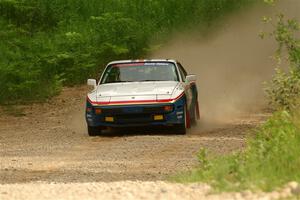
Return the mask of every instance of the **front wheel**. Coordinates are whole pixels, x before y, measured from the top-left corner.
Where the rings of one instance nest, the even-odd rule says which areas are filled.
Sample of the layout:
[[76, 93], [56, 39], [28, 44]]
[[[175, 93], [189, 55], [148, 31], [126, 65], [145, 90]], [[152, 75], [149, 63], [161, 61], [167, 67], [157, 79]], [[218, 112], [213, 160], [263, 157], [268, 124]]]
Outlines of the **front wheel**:
[[174, 128], [174, 129], [176, 132], [176, 134], [181, 135], [186, 135], [187, 131], [185, 125], [183, 124], [179, 124], [181, 125], [176, 125]]
[[101, 128], [99, 127], [94, 127], [88, 126], [88, 135], [91, 137], [99, 136], [101, 133]]
[[187, 107], [185, 104], [184, 109], [184, 123], [180, 124], [175, 126], [175, 130], [177, 134], [181, 135], [185, 135], [187, 132], [187, 128], [190, 128], [190, 115], [188, 111], [187, 112]]

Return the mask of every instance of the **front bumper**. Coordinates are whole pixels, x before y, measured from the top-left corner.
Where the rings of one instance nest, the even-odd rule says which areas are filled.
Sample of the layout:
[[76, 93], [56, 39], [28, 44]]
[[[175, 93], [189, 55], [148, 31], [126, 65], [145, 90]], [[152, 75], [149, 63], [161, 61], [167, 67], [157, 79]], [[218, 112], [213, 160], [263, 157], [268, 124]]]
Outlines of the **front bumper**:
[[[145, 104], [143, 105], [127, 105], [99, 106], [94, 106], [87, 100], [86, 106], [88, 111], [86, 111], [86, 121], [88, 126], [95, 127], [100, 127], [98, 126], [107, 127], [127, 127], [160, 125], [161, 126], [170, 126], [184, 123], [184, 112], [185, 98], [183, 97], [172, 103]], [[173, 106], [173, 110], [168, 112], [164, 111], [163, 108], [165, 106], [169, 106]], [[155, 120], [154, 117], [156, 115], [162, 115], [164, 119], [160, 120]], [[95, 111], [96, 108], [101, 108], [102, 112], [101, 114], [96, 114]], [[106, 119], [107, 117], [114, 118], [113, 122], [107, 122]]]

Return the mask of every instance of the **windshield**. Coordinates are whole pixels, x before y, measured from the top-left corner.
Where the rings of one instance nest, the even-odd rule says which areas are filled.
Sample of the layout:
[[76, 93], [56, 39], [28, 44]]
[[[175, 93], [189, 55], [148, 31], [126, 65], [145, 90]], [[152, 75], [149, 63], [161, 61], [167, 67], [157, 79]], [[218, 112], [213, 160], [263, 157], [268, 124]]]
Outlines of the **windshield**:
[[136, 63], [118, 64], [109, 66], [106, 70], [104, 74], [102, 79], [101, 84], [109, 83], [128, 82], [132, 82], [155, 81], [178, 81], [178, 77], [175, 65], [172, 63], [164, 62], [166, 63], [158, 63], [150, 62], [148, 63]]

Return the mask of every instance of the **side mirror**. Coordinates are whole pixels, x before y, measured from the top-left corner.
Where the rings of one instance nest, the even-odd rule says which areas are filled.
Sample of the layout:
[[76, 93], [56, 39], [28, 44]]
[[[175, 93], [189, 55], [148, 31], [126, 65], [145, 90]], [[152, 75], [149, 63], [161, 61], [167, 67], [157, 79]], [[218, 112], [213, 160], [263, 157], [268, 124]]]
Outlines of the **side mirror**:
[[195, 75], [187, 75], [186, 77], [186, 81], [190, 83], [191, 82], [195, 82], [197, 80], [197, 76]]
[[95, 87], [93, 88], [96, 89], [97, 85], [97, 83], [95, 79], [88, 79], [87, 81], [87, 85]]

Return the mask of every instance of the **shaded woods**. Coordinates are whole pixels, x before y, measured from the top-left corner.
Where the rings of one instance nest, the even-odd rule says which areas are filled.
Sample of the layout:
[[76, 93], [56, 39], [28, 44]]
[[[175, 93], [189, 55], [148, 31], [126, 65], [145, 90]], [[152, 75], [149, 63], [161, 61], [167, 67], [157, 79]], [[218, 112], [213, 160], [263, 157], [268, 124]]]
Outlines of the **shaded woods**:
[[183, 1], [171, 0], [124, 0], [120, 1], [116, 0], [58, 0], [54, 1], [44, 0], [0, 0], [0, 103], [12, 103], [28, 101], [41, 101], [59, 93], [62, 86], [70, 86], [83, 83], [89, 77], [97, 77], [107, 61], [118, 59], [129, 59], [140, 58], [148, 54], [153, 48], [154, 44], [160, 44], [167, 40], [169, 35], [181, 29], [196, 26], [203, 30], [213, 26], [215, 21], [221, 18], [228, 13], [246, 6], [256, 0], [187, 0]]

